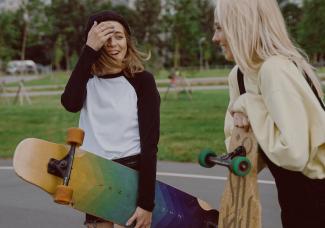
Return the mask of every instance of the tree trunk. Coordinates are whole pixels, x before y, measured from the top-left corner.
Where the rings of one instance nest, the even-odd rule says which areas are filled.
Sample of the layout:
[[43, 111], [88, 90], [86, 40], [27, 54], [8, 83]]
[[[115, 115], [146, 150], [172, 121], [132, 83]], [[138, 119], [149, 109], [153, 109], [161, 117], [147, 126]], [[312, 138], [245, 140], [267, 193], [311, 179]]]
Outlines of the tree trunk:
[[176, 38], [175, 44], [174, 57], [174, 69], [175, 69], [179, 68], [180, 62], [180, 56], [179, 45], [180, 47], [178, 39]]
[[70, 70], [70, 64], [69, 49], [68, 43], [65, 39], [64, 43], [65, 51], [64, 50], [65, 54], [66, 70], [66, 71]]
[[25, 60], [25, 52], [26, 48], [27, 36], [28, 25], [26, 21], [24, 24], [22, 41], [21, 56], [21, 60]]

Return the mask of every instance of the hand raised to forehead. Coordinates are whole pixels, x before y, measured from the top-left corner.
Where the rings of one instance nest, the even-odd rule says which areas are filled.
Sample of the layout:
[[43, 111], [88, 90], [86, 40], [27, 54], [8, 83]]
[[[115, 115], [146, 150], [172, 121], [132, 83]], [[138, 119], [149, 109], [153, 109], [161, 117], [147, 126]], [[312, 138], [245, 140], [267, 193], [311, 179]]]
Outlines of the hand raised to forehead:
[[100, 50], [102, 47], [110, 37], [112, 37], [115, 31], [114, 27], [111, 23], [107, 22], [103, 22], [99, 23], [99, 24], [95, 21], [88, 34], [87, 39], [86, 45], [87, 45], [96, 51]]
[[106, 29], [114, 29], [114, 26], [111, 22], [105, 21], [100, 23], [95, 27], [99, 30], [102, 31]]

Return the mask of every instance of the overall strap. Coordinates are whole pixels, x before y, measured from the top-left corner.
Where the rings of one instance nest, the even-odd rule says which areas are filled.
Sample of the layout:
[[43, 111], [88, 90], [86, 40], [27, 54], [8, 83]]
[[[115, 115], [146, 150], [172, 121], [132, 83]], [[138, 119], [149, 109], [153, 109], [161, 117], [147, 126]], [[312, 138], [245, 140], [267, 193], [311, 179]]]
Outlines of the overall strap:
[[[315, 95], [324, 111], [325, 111], [325, 107], [323, 102], [322, 101], [322, 100], [319, 95], [315, 86], [310, 78], [307, 73], [303, 70], [303, 74], [305, 79]], [[296, 66], [297, 68], [297, 64], [294, 62], [293, 62]]]
[[240, 93], [241, 96], [243, 94], [246, 93], [246, 91], [244, 83], [244, 76], [241, 70], [238, 67], [237, 74], [237, 80]]
[[317, 90], [312, 81], [305, 71], [304, 70], [304, 75], [307, 82], [311, 88], [318, 100], [320, 104], [324, 111], [325, 111], [325, 107], [323, 102], [318, 93]]
[[[310, 87], [315, 95], [324, 111], [325, 111], [325, 107], [323, 102], [318, 93], [317, 90], [312, 81], [305, 71], [303, 71], [304, 75], [304, 77]], [[237, 80], [240, 93], [240, 95], [246, 93], [244, 82], [244, 76], [240, 69], [238, 67], [237, 74]], [[293, 63], [297, 66], [295, 62]]]

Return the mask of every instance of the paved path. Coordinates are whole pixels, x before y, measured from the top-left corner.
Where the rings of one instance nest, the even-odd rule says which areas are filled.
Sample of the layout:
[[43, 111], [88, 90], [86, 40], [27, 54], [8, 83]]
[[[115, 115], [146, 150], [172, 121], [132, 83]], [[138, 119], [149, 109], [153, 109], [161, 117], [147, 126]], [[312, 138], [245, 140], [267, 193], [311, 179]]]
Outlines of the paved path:
[[[27, 95], [31, 97], [36, 96], [46, 96], [61, 95], [63, 92], [63, 90], [59, 90], [61, 91], [33, 91], [27, 92]], [[194, 91], [211, 90], [215, 90], [226, 89], [229, 87], [222, 85], [216, 86], [191, 86], [191, 90]], [[0, 97], [16, 97], [16, 92], [11, 92], [13, 93], [4, 93], [0, 94]], [[167, 90], [167, 88], [158, 88], [158, 91], [161, 93], [165, 93]], [[174, 89], [170, 91], [180, 91], [183, 89], [181, 88], [177, 89]]]
[[[222, 89], [223, 90], [228, 88], [228, 84], [227, 77], [201, 77], [199, 78], [190, 78], [186, 80], [190, 83], [190, 88], [192, 91], [213, 90], [218, 90]], [[49, 96], [58, 95], [62, 94], [64, 89], [65, 85], [39, 85], [35, 86], [25, 86], [26, 92], [27, 90], [27, 95], [31, 97], [36, 96]], [[38, 79], [40, 76], [8, 76], [4, 77], [0, 77], [0, 83], [4, 82], [5, 83], [19, 81], [23, 79], [26, 81]], [[0, 97], [15, 97], [18, 87], [6, 87], [6, 92], [0, 94]], [[160, 79], [155, 81], [158, 85], [158, 89], [160, 93], [165, 93], [168, 88], [166, 87], [160, 87], [160, 84], [164, 84], [169, 83], [169, 79]], [[171, 91], [180, 91], [184, 89], [180, 86], [181, 87], [172, 88]], [[322, 83], [325, 86], [325, 75], [321, 75]]]
[[6, 75], [8, 76], [1, 76], [0, 79], [0, 83], [7, 83], [5, 84], [10, 83], [17, 82], [22, 80], [25, 81], [29, 81], [39, 79], [43, 77], [39, 75], [29, 75], [23, 76], [25, 75], [19, 76], [10, 76]]
[[[20, 227], [29, 228], [36, 227], [55, 228], [66, 227], [73, 228], [82, 227], [83, 219], [83, 214], [64, 206], [54, 204], [51, 199], [47, 194], [31, 185], [24, 182], [17, 177], [11, 167], [11, 160], [0, 160], [0, 227], [9, 228], [16, 228]], [[203, 168], [196, 164], [188, 163], [162, 162], [158, 162], [158, 179], [201, 198], [209, 203], [217, 209], [219, 204], [219, 199], [223, 190], [227, 169], [221, 167], [217, 167], [210, 169]], [[263, 209], [263, 228], [280, 228], [281, 226], [277, 197], [274, 182], [268, 170], [264, 170], [259, 176], [261, 180], [259, 185], [260, 189], [261, 201]]]

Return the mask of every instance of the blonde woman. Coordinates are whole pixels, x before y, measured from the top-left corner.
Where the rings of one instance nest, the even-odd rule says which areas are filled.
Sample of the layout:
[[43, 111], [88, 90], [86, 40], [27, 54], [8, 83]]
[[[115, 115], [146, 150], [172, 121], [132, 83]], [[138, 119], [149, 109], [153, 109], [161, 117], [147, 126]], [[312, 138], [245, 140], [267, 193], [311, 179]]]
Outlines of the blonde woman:
[[260, 146], [264, 157], [276, 183], [283, 227], [287, 228], [308, 227], [325, 227], [325, 122], [325, 109], [322, 99], [323, 95], [320, 84], [311, 67], [300, 50], [294, 46], [288, 35], [283, 18], [276, 0], [218, 0], [215, 12], [215, 32], [213, 38], [213, 42], [221, 46], [227, 60], [233, 61], [237, 64], [231, 72], [229, 76], [230, 101], [225, 120], [225, 132], [227, 145], [233, 127], [252, 128]]
[[[127, 22], [122, 16], [112, 11], [105, 11], [91, 16], [86, 29], [86, 43], [78, 62], [67, 84], [61, 99], [62, 105], [70, 112], [80, 112], [79, 127], [85, 130], [85, 138], [82, 148], [104, 158], [113, 160], [134, 169], [139, 170], [139, 185], [137, 207], [133, 215], [126, 224], [128, 226], [135, 223], [136, 228], [150, 228], [154, 204], [157, 154], [157, 146], [159, 138], [159, 113], [160, 97], [152, 74], [144, 70], [142, 62], [145, 56], [135, 48], [132, 40], [131, 31]], [[114, 227], [111, 222], [86, 214], [85, 224], [89, 227]]]

